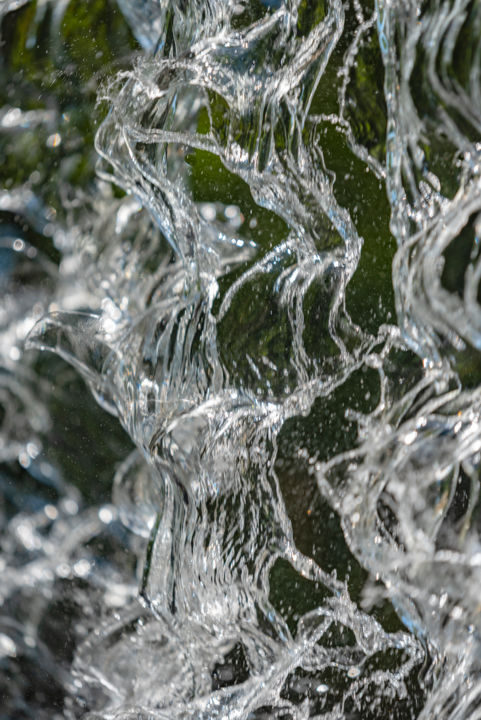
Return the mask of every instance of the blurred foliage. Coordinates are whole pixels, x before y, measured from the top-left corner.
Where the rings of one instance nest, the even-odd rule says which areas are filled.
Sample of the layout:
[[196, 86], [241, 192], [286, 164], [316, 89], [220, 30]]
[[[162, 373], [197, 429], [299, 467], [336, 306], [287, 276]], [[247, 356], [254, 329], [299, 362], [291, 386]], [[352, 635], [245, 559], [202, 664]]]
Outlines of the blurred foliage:
[[[30, 188], [60, 215], [63, 211], [63, 200], [72, 188], [79, 189], [89, 187], [95, 176], [96, 153], [93, 146], [94, 134], [105, 110], [96, 106], [99, 85], [116, 70], [130, 63], [137, 44], [114, 0], [71, 0], [59, 17], [60, 4], [53, 2], [31, 2], [4, 16], [1, 23], [0, 68], [0, 105], [3, 109], [3, 131], [0, 135], [0, 184], [7, 189], [24, 184]], [[23, 115], [21, 121], [15, 124], [13, 112], [18, 108]]]

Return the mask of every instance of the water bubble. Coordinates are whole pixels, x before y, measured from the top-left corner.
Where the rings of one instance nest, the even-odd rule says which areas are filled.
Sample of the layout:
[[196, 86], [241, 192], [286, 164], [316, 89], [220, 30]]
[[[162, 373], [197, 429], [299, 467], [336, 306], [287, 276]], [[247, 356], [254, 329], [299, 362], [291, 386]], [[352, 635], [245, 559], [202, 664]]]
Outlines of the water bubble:
[[62, 136], [58, 133], [54, 133], [47, 138], [46, 142], [46, 146], [49, 148], [53, 148], [57, 147], [61, 144], [62, 140]]
[[17, 653], [17, 649], [15, 644], [13, 640], [8, 636], [3, 633], [0, 633], [0, 657], [16, 657]]

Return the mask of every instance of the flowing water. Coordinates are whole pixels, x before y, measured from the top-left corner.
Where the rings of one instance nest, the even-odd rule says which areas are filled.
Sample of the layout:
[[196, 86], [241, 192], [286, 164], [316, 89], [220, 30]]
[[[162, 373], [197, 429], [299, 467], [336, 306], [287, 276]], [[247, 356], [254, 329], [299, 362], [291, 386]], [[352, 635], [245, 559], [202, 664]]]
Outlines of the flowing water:
[[301, 720], [309, 718], [411, 718], [465, 720], [481, 717], [481, 552], [479, 488], [481, 455], [481, 256], [481, 4], [475, 0], [238, 0], [45, 0], [3, 0], [0, 131], [3, 189], [0, 194], [0, 415], [1, 507], [0, 718], [87, 718], [91, 720]]

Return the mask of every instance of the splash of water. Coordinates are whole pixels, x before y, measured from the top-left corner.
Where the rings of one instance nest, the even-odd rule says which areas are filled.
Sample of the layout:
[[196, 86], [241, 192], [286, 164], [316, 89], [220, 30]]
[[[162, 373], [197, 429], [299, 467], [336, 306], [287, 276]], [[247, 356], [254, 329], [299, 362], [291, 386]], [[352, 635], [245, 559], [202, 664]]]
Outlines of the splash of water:
[[[480, 692], [479, 513], [480, 414], [479, 369], [480, 104], [480, 5], [469, 0], [342, 2], [176, 2], [118, 0], [143, 50], [103, 82], [98, 96], [108, 110], [95, 135], [98, 180], [81, 191], [70, 177], [54, 217], [45, 197], [25, 186], [2, 193], [0, 207], [10, 223], [2, 234], [4, 305], [2, 324], [2, 456], [7, 478], [24, 470], [35, 484], [30, 508], [5, 480], [4, 606], [0, 653], [10, 672], [15, 660], [46, 666], [56, 676], [66, 718], [250, 718], [370, 717], [476, 718]], [[114, 474], [112, 503], [90, 508], [48, 457], [52, 412], [34, 349], [54, 351], [83, 377], [100, 406], [118, 418], [134, 445]], [[0, 119], [5, 134], [45, 127], [47, 148], [63, 142], [59, 113], [8, 107]], [[59, 607], [68, 601], [74, 639], [68, 658], [53, 649], [47, 637]], [[14, 676], [10, 712], [23, 712], [23, 684]], [[58, 28], [67, 4], [37, 4], [35, 23], [47, 5]], [[28, 238], [17, 218], [25, 217], [34, 230]]]

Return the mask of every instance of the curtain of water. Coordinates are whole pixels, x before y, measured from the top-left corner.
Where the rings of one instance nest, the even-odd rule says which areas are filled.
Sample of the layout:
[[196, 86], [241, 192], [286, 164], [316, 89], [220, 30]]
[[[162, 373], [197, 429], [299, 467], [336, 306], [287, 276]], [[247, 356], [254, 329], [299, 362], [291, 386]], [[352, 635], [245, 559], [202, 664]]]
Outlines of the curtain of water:
[[[1, 123], [6, 183], [0, 196], [1, 368], [2, 556], [0, 660], [4, 668], [5, 717], [137, 719], [476, 718], [481, 711], [479, 472], [481, 445], [479, 254], [481, 226], [481, 4], [464, 0], [313, 1], [123, 0], [90, 3], [10, 0], [0, 7], [4, 39]], [[108, 419], [86, 396], [77, 377], [84, 379]]]

